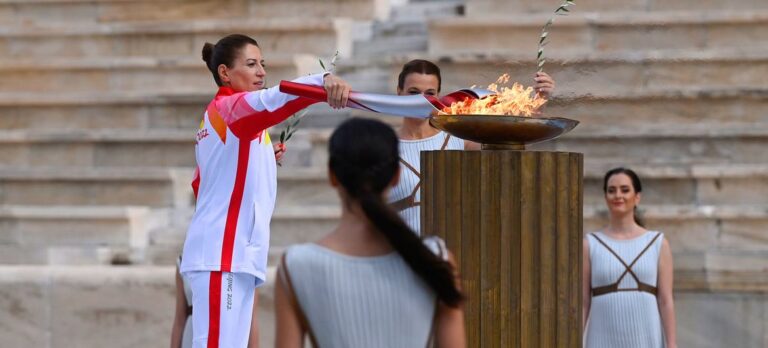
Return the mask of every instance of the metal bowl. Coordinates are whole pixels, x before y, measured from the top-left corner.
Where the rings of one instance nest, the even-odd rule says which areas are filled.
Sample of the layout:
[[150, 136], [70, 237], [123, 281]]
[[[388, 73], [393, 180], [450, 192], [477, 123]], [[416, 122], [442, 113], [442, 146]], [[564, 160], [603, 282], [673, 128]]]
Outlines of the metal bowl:
[[571, 130], [578, 125], [578, 121], [565, 118], [553, 117], [533, 117], [493, 115], [443, 115], [432, 116], [429, 121], [433, 126], [459, 138], [476, 142], [483, 144], [483, 149], [513, 149], [522, 150], [526, 145], [551, 140]]

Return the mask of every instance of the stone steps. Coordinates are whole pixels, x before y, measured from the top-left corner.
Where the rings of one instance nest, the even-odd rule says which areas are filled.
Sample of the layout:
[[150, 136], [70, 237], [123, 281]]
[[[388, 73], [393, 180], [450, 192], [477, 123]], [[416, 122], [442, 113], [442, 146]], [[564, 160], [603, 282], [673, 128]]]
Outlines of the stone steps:
[[[764, 263], [760, 261], [768, 257], [768, 241], [765, 237], [764, 229], [768, 221], [768, 207], [764, 205], [751, 207], [735, 206], [707, 206], [643, 205], [643, 213], [647, 226], [652, 229], [664, 232], [672, 246], [676, 261], [675, 268], [682, 272], [701, 272], [705, 270], [728, 272], [743, 272], [751, 274], [758, 274], [766, 271]], [[335, 213], [330, 209], [321, 211], [313, 210], [303, 210], [300, 215], [288, 217], [292, 219], [290, 226], [281, 224], [282, 216], [276, 215], [273, 222], [272, 235], [273, 240], [277, 238], [276, 243], [283, 245], [289, 244], [285, 237], [299, 231], [304, 232], [300, 237], [289, 242], [307, 242], [317, 240], [330, 231], [335, 226], [338, 208]], [[604, 205], [585, 206], [584, 225], [586, 231], [600, 230], [607, 222]]]
[[[760, 163], [766, 160], [762, 147], [768, 139], [765, 127], [755, 127], [755, 124], [732, 125], [713, 127], [709, 125], [667, 125], [663, 126], [647, 125], [631, 128], [615, 125], [589, 124], [585, 122], [565, 136], [545, 143], [532, 145], [530, 149], [582, 152], [593, 158], [613, 158], [620, 154], [629, 161], [657, 163], [681, 161], [685, 163], [694, 162]], [[115, 167], [194, 166], [194, 141], [191, 137], [195, 129], [111, 130], [40, 130], [14, 130], [0, 131], [0, 157], [6, 166], [64, 166]], [[327, 129], [310, 127], [299, 130], [290, 144], [296, 146], [295, 156], [306, 159], [304, 165], [323, 165], [326, 161], [326, 143], [331, 131]], [[280, 133], [276, 130], [272, 130], [274, 137]], [[387, 119], [396, 122], [396, 117]]]
[[664, 126], [643, 128], [631, 130], [620, 127], [604, 127], [584, 125], [581, 129], [577, 128], [569, 134], [555, 140], [530, 146], [537, 150], [582, 152], [586, 156], [598, 158], [620, 155], [634, 162], [642, 162], [686, 160], [717, 160], [728, 163], [765, 163], [768, 159], [768, 154], [764, 153], [765, 146], [764, 142], [767, 128], [727, 128], [713, 129], [708, 127], [690, 128]]
[[[733, 12], [699, 12], [692, 10], [683, 12], [651, 12], [581, 13], [577, 11], [566, 17], [560, 17], [550, 30], [551, 43], [546, 54], [631, 51], [688, 49], [695, 50], [752, 48], [768, 28], [768, 12], [761, 10]], [[429, 53], [477, 53], [511, 53], [530, 52], [531, 56], [535, 55], [542, 26], [550, 18], [551, 14], [497, 15], [487, 17], [465, 17], [445, 21], [437, 20], [430, 22]]]
[[766, 112], [768, 108], [768, 90], [761, 88], [756, 89], [734, 88], [725, 90], [693, 87], [695, 88], [639, 93], [627, 93], [611, 95], [598, 95], [574, 97], [565, 96], [557, 97], [551, 101], [544, 112], [546, 115], [561, 116], [576, 119], [586, 125], [613, 125], [617, 127], [641, 129], [650, 125], [668, 125], [672, 127], [708, 127], [714, 129], [733, 127], [764, 127], [768, 119]]
[[[0, 131], [0, 158], [6, 166], [54, 167], [195, 167], [193, 129], [115, 130], [103, 129], [90, 131], [84, 130], [16, 130]], [[684, 125], [659, 127], [651, 125], [633, 128], [612, 125], [608, 126], [584, 123], [563, 137], [540, 144], [531, 145], [530, 149], [582, 152], [594, 159], [614, 158], [621, 154], [628, 162], [669, 163], [679, 162], [764, 163], [766, 159], [763, 149], [768, 138], [765, 127], [757, 127], [753, 125], [714, 127], [708, 125], [688, 126]], [[299, 130], [289, 144], [296, 151], [287, 157], [305, 158], [302, 165], [315, 166], [324, 166], [327, 158], [326, 147], [331, 130], [322, 128], [305, 128]], [[280, 132], [273, 130], [273, 136], [277, 137]]]
[[249, 9], [248, 16], [258, 18], [273, 18], [277, 17], [286, 18], [333, 18], [337, 17], [350, 18], [358, 20], [369, 20], [375, 18], [386, 18], [391, 5], [388, 1], [384, 2], [375, 0], [342, 0], [326, 1], [304, 0], [246, 0], [249, 4]]
[[[203, 110], [215, 92], [214, 88], [187, 90], [182, 88], [154, 93], [137, 90], [120, 92], [67, 92], [42, 94], [9, 92], [0, 92], [0, 106], [4, 111], [0, 116], [0, 127], [4, 129], [87, 129], [110, 128], [118, 129], [179, 128], [193, 130], [198, 127]], [[558, 92], [544, 113], [576, 119], [584, 123], [610, 123], [619, 126], [641, 126], [661, 123], [674, 125], [751, 126], [768, 122], [764, 111], [768, 109], [768, 88], [723, 88], [693, 87], [639, 92], [592, 94], [587, 90], [577, 95], [565, 95]], [[386, 75], [399, 73], [381, 70], [377, 79], [385, 82], [374, 82], [353, 71], [339, 71], [363, 91], [391, 94], [395, 94], [396, 80]], [[305, 125], [312, 122], [325, 123], [325, 112], [312, 111], [305, 120]], [[452, 81], [456, 88], [464, 88], [478, 81], [457, 82]], [[374, 114], [350, 111], [354, 114], [373, 116]], [[445, 85], [444, 92], [452, 91], [451, 86]], [[561, 80], [561, 85], [569, 82]], [[392, 123], [400, 123], [393, 118]], [[447, 80], [450, 74], [445, 72]]]
[[147, 234], [149, 209], [142, 207], [102, 207], [98, 206], [84, 207], [60, 206], [16, 206], [0, 205], [0, 251], [0, 264], [56, 264], [65, 265], [88, 264], [112, 264], [133, 263], [141, 257], [149, 242]]
[[[768, 221], [768, 209], [765, 205], [746, 208], [739, 206], [686, 206], [664, 205], [644, 205], [643, 211], [644, 219], [650, 228], [663, 231], [672, 244], [676, 260], [676, 269], [685, 272], [709, 270], [758, 273], [764, 271], [764, 265], [755, 261], [768, 256], [768, 242], [764, 235], [764, 229]], [[295, 243], [308, 242], [317, 240], [332, 230], [336, 223], [337, 210], [335, 214], [330, 208], [326, 211], [302, 210], [301, 215], [284, 217], [276, 214], [272, 230], [272, 238], [284, 237], [295, 231], [304, 231], [300, 238], [290, 241]], [[584, 223], [585, 231], [599, 230], [607, 223], [604, 205], [589, 206], [585, 207]], [[281, 223], [282, 218], [292, 218], [290, 225]], [[282, 247], [273, 254], [272, 259], [276, 259], [282, 251]], [[279, 244], [285, 245], [286, 239], [279, 239]], [[322, 230], [316, 226], [323, 226]]]
[[768, 203], [765, 199], [768, 186], [768, 168], [762, 164], [749, 165], [745, 164], [674, 166], [643, 164], [632, 165], [625, 162], [606, 163], [591, 165], [591, 169], [586, 170], [584, 187], [585, 193], [585, 204], [602, 204], [602, 181], [604, 173], [613, 166], [624, 165], [633, 168], [644, 181], [644, 203], [657, 204], [731, 205], [745, 206]]
[[[196, 88], [186, 91], [184, 87], [154, 93], [140, 90], [117, 92], [101, 92], [91, 91], [52, 93], [44, 94], [24, 92], [0, 92], [0, 105], [4, 111], [0, 116], [0, 129], [43, 131], [57, 130], [62, 131], [72, 130], [76, 131], [105, 129], [110, 130], [143, 130], [152, 129], [196, 131], [206, 106], [216, 93], [215, 85], [204, 89]], [[353, 109], [333, 110], [323, 103], [309, 106], [307, 117], [302, 120], [303, 127], [315, 125], [325, 127], [335, 126], [341, 119], [364, 113]], [[268, 84], [275, 84], [280, 81], [268, 81]]]
[[[695, 51], [691, 50], [571, 54], [559, 54], [549, 55], [545, 70], [557, 80], [556, 97], [576, 98], [589, 95], [603, 97], [609, 100], [613, 97], [630, 96], [641, 98], [646, 95], [663, 95], [668, 92], [693, 89], [727, 91], [750, 89], [760, 90], [764, 87], [761, 77], [768, 72], [768, 51], [761, 49], [741, 49], [717, 51]], [[406, 54], [386, 55], [342, 63], [339, 68], [340, 74], [352, 81], [353, 87], [365, 86], [365, 90], [383, 93], [394, 93], [398, 75], [403, 64], [413, 59], [428, 59], [440, 65], [442, 72], [442, 92], [446, 93], [474, 85], [484, 87], [505, 73], [510, 74], [511, 80], [529, 86], [533, 84], [532, 76], [536, 69], [533, 55], [476, 53], [472, 54], [437, 53], [433, 54]]]
[[133, 264], [143, 264], [144, 256], [146, 248], [133, 248], [123, 245], [65, 245], [35, 246], [8, 244], [0, 244], [0, 265], [70, 265], [77, 266], [100, 265], [110, 265], [119, 266]]
[[103, 130], [95, 131], [75, 130], [42, 132], [10, 131], [0, 131], [0, 157], [6, 166], [83, 167], [195, 167], [195, 150], [194, 129], [190, 130]]
[[[618, 53], [595, 53], [583, 55], [549, 55], [544, 69], [557, 80], [556, 95], [575, 96], [590, 94], [594, 95], [639, 94], [691, 88], [732, 89], [763, 88], [765, 84], [762, 77], [768, 74], [768, 50], [726, 50], [722, 51], [684, 51], [672, 52], [658, 51]], [[446, 72], [443, 81], [444, 92], [467, 87], [472, 84], [483, 86], [495, 81], [497, 77], [504, 73], [510, 74], [512, 81], [517, 81], [525, 85], [533, 85], [533, 74], [536, 70], [534, 55], [451, 55], [438, 54], [430, 58], [440, 62], [441, 69]]]
[[[108, 168], [93, 170], [56, 169], [52, 170], [0, 170], [0, 196], [2, 200], [0, 224], [10, 234], [0, 236], [0, 249], [4, 249], [2, 263], [42, 264], [172, 263], [179, 251], [193, 210], [191, 192], [188, 185], [192, 169], [163, 170], [159, 169], [119, 170]], [[761, 240], [768, 218], [766, 195], [768, 171], [764, 165], [650, 165], [630, 164], [644, 180], [644, 198], [641, 207], [649, 226], [681, 236], [677, 242], [683, 244], [698, 241], [691, 234], [701, 233], [702, 238], [725, 238], [724, 250], [741, 250], [756, 246], [758, 254], [764, 249]], [[322, 168], [294, 169], [279, 172], [277, 209], [272, 222], [273, 235], [271, 245], [276, 248], [270, 257], [274, 260], [287, 245], [315, 240], [334, 228], [339, 211], [338, 199], [328, 183]], [[599, 229], [605, 222], [601, 185], [603, 172], [621, 161], [595, 161], [588, 158], [585, 167], [585, 231]], [[138, 204], [160, 207], [172, 216], [157, 221], [157, 213], [152, 214], [151, 226], [134, 235], [149, 246], [136, 249], [130, 242], [109, 244], [132, 223], [123, 214], [123, 204]], [[682, 248], [681, 265], [694, 269], [699, 269], [706, 258], [703, 250], [690, 250]], [[57, 233], [72, 231], [73, 235], [57, 235], [63, 239], [45, 237], [51, 227], [58, 227]], [[27, 241], [46, 242], [50, 239], [55, 245], [45, 248], [21, 243]], [[94, 204], [116, 206], [94, 208]], [[100, 239], [99, 231], [105, 231], [104, 240]], [[82, 205], [62, 208], [56, 205]], [[132, 222], [140, 226], [144, 219]], [[43, 236], [25, 234], [41, 232]]]
[[[60, 265], [161, 264], [172, 265], [181, 251], [189, 222], [194, 212], [194, 208], [176, 208], [169, 212], [145, 207], [63, 206], [54, 207], [41, 205], [29, 206], [0, 205], [0, 226], [4, 226], [0, 234], [0, 265], [14, 264], [23, 265], [43, 264]], [[331, 230], [337, 223], [338, 208], [331, 206], [279, 207], [272, 218], [272, 229], [277, 232], [272, 234], [270, 245], [270, 260], [277, 260], [285, 248], [291, 245], [311, 241]], [[162, 220], [164, 214], [173, 214], [173, 221]]]
[[[622, 165], [634, 169], [643, 180], [644, 193], [643, 202], [648, 204], [707, 205], [738, 205], [742, 206], [768, 204], [768, 166], [761, 164], [747, 165], [719, 164], [702, 164], [682, 165], [678, 163], [672, 164], [653, 164], [631, 163], [618, 160], [596, 160], [587, 158], [585, 163], [584, 184], [584, 204], [603, 204], [602, 187], [603, 176], [607, 170]], [[337, 195], [328, 183], [326, 170], [320, 167], [309, 169], [292, 169], [278, 172], [278, 207], [337, 205], [339, 201]]]
[[86, 23], [82, 24], [50, 25], [30, 27], [7, 27], [0, 31], [0, 45], [3, 49], [0, 57], [6, 59], [22, 57], [28, 59], [35, 57], [46, 58], [51, 57], [103, 57], [108, 56], [131, 57], [143, 57], [150, 56], [155, 58], [185, 56], [199, 57], [204, 42], [215, 42], [222, 37], [233, 32], [238, 32], [250, 35], [256, 39], [264, 51], [265, 57], [271, 54], [289, 53], [293, 54], [304, 53], [324, 55], [332, 54], [336, 48], [349, 46], [339, 41], [350, 20], [343, 19], [291, 18], [253, 21], [244, 19], [183, 21], [159, 21], [100, 24]]
[[26, 346], [35, 347], [127, 347], [148, 346], [167, 341], [173, 319], [174, 307], [174, 267], [53, 266], [0, 266], [0, 290], [4, 299], [0, 313], [4, 327], [4, 345], [16, 347]]
[[[0, 73], [4, 77], [0, 82], [0, 92], [10, 92], [53, 93], [63, 91], [68, 93], [81, 92], [114, 92], [139, 91], [160, 93], [178, 88], [203, 90], [208, 89], [214, 91], [216, 86], [204, 62], [196, 56], [161, 58], [137, 57], [49, 59], [36, 63], [13, 60], [0, 61]], [[267, 77], [273, 84], [285, 79], [292, 79], [302, 75], [299, 64], [310, 59], [315, 62], [316, 72], [321, 70], [314, 56], [267, 55], [268, 73]]]
[[31, 25], [54, 22], [67, 23], [75, 22], [79, 23], [88, 22], [96, 23], [117, 21], [148, 20], [227, 18], [227, 16], [242, 15], [247, 9], [247, 1], [237, 0], [212, 1], [190, 1], [168, 0], [153, 1], [149, 0], [98, 0], [94, 1], [72, 0], [5, 0], [0, 2], [0, 22], [19, 25]]
[[[152, 229], [151, 225], [159, 225], [157, 221], [150, 221], [150, 214], [147, 208], [86, 206], [82, 207], [14, 206], [0, 206], [0, 224], [7, 226], [0, 235], [1, 264], [173, 264], [181, 249], [188, 224], [193, 213], [193, 208], [174, 208], [174, 226]], [[704, 269], [703, 258], [712, 255], [737, 256], [742, 251], [746, 257], [767, 256], [768, 242], [763, 232], [768, 220], [768, 204], [762, 202], [747, 206], [735, 203], [715, 205], [663, 204], [647, 203], [644, 199], [640, 212], [648, 227], [665, 232], [673, 245], [673, 249], [680, 257], [679, 268], [689, 270]], [[271, 222], [270, 260], [276, 261], [285, 248], [294, 244], [314, 241], [333, 230], [338, 222], [340, 207], [336, 205], [315, 206], [295, 204], [277, 208]], [[598, 231], [607, 224], [607, 212], [603, 202], [586, 203], [584, 210], [584, 231]], [[756, 271], [761, 267], [759, 263], [746, 268]], [[719, 270], [727, 264], [710, 266]]]
[[[714, 128], [707, 126], [658, 126], [649, 125], [632, 129], [610, 125], [581, 124], [571, 132], [559, 138], [544, 143], [531, 145], [529, 149], [580, 152], [593, 159], [624, 157], [628, 162], [671, 163], [676, 162], [765, 163], [768, 159], [763, 150], [768, 142], [768, 132], [765, 127], [743, 126], [733, 126]], [[119, 130], [38, 130], [32, 131], [18, 130], [0, 131], [0, 158], [5, 166], [52, 167], [195, 167], [193, 129]], [[288, 145], [296, 145], [294, 154], [287, 156], [306, 158], [305, 165], [314, 166], [324, 166], [327, 160], [327, 142], [332, 130], [320, 128], [305, 128], [299, 130]], [[275, 140], [280, 133], [273, 129]]]
[[[61, 346], [70, 347], [129, 347], [144, 346], [166, 341], [173, 318], [174, 292], [174, 266], [141, 266], [119, 267], [91, 266], [0, 266], [0, 288], [5, 301], [1, 303], [0, 320], [7, 324], [4, 329], [9, 333], [4, 343], [14, 347], [28, 346], [33, 347]], [[760, 293], [750, 295], [750, 288], [753, 292], [765, 291], [768, 280], [764, 273], [740, 273], [714, 272], [679, 272], [675, 280], [676, 298], [681, 335], [688, 336], [693, 340], [701, 340], [701, 317], [714, 323], [726, 323], [726, 330], [740, 330], [752, 322], [731, 320], [747, 314], [763, 316], [765, 299]], [[261, 346], [271, 346], [274, 341], [274, 289], [275, 267], [269, 267], [267, 284], [259, 289], [259, 304], [260, 340]], [[720, 347], [731, 341], [723, 335], [717, 335], [697, 347]], [[747, 338], [739, 341], [740, 347], [759, 346], [759, 342]], [[742, 309], [736, 313], [729, 309]], [[738, 294], [723, 294], [730, 291]]]
[[[726, 128], [692, 127], [649, 126], [632, 128], [582, 124], [568, 134], [554, 140], [529, 146], [530, 150], [562, 151], [579, 152], [584, 153], [587, 158], [600, 159], [614, 159], [620, 155], [625, 162], [640, 163], [684, 163], [707, 162], [730, 163], [764, 163], [768, 160], [764, 151], [766, 138], [766, 127], [730, 127]], [[320, 165], [327, 162], [326, 144], [329, 132], [318, 132], [311, 136], [313, 153], [311, 157], [314, 164]]]
[[134, 236], [130, 235], [146, 229], [144, 219], [150, 210], [140, 207], [97, 207], [45, 206], [0, 206], [0, 220], [3, 226], [1, 240], [3, 244], [34, 245], [47, 245], [51, 244], [60, 245], [128, 245], [138, 247], [146, 246], [147, 240], [141, 236]]
[[386, 22], [380, 20], [372, 22], [370, 35], [359, 37], [353, 44], [354, 57], [356, 61], [363, 57], [369, 57], [395, 54], [401, 54], [405, 52], [423, 52], [427, 50], [428, 40], [427, 25], [426, 20], [430, 18], [454, 18], [464, 10], [461, 1], [449, 0], [447, 1], [429, 1], [417, 2], [411, 1], [391, 2], [391, 14]]
[[[641, 12], [688, 11], [692, 10], [717, 12], [722, 11], [768, 9], [768, 4], [761, 0], [745, 0], [721, 1], [707, 0], [703, 1], [689, 0], [676, 0], [672, 1], [656, 0], [632, 0], [617, 2], [609, 0], [591, 0], [586, 2], [577, 2], [572, 8], [572, 12], [617, 12], [630, 11]], [[563, 2], [558, 0], [541, 1], [533, 0], [507, 0], [503, 1], [493, 0], [466, 0], [466, 7], [468, 15], [479, 17], [502, 13], [552, 13]]]
[[41, 204], [24, 206], [10, 205], [0, 205], [0, 225], [3, 229], [0, 233], [0, 264], [100, 265], [157, 264], [173, 265], [181, 250], [192, 212], [190, 208], [131, 206], [71, 205], [55, 206]]
[[[702, 206], [648, 205], [643, 208], [644, 219], [650, 228], [664, 232], [672, 244], [676, 260], [676, 270], [693, 272], [705, 270], [755, 273], [765, 271], [765, 265], [755, 261], [768, 256], [768, 241], [764, 235], [764, 228], [768, 222], [768, 209], [765, 205], [746, 208], [739, 206]], [[279, 247], [271, 258], [276, 259], [282, 251], [284, 246], [317, 240], [332, 230], [336, 224], [339, 208], [329, 207], [325, 209], [294, 209], [298, 214], [276, 212], [272, 226], [272, 244]], [[585, 207], [584, 223], [585, 231], [600, 230], [606, 223], [604, 205]]]
[[190, 185], [193, 170], [189, 168], [175, 170], [171, 169], [135, 168], [54, 168], [5, 168], [0, 170], [0, 205], [89, 206], [120, 206], [185, 207], [193, 204]]
[[365, 41], [354, 43], [354, 51], [356, 55], [366, 57], [387, 54], [394, 52], [424, 52], [427, 48], [427, 38], [413, 35], [408, 35], [406, 36], [397, 36], [377, 38], [375, 41]]
[[[198, 57], [203, 41], [213, 41], [230, 32], [241, 31], [254, 35], [264, 49], [272, 85], [283, 75], [303, 74], [302, 67], [316, 68], [316, 55], [327, 57], [338, 47], [344, 56], [353, 51], [350, 39], [364, 36], [352, 22], [333, 17], [387, 18], [390, 4], [372, 0], [342, 0], [326, 2], [303, 0], [0, 0], [0, 108], [0, 159], [5, 167], [0, 168], [0, 300], [0, 320], [5, 344], [11, 346], [134, 347], [166, 342], [173, 315], [173, 263], [179, 252], [193, 207], [189, 180], [193, 163], [192, 136], [215, 89]], [[768, 98], [761, 76], [766, 76], [766, 53], [754, 49], [768, 28], [768, 3], [763, 0], [594, 1], [577, 4], [571, 16], [559, 18], [553, 28], [547, 68], [558, 79], [558, 95], [545, 112], [580, 120], [582, 124], [569, 136], [538, 148], [585, 150], [585, 231], [597, 230], [606, 222], [600, 182], [605, 169], [627, 163], [644, 178], [645, 192], [641, 208], [650, 227], [664, 231], [675, 252], [675, 285], [681, 342], [695, 347], [764, 347], [762, 317], [766, 316], [768, 241], [764, 235], [768, 220], [768, 173], [764, 167]], [[498, 63], [515, 62], [508, 70], [523, 81], [530, 72], [540, 28], [560, 1], [501, 0], [466, 0], [470, 18], [433, 19], [430, 25], [429, 54], [415, 51], [407, 56], [442, 60], [446, 90], [494, 80]], [[321, 112], [303, 123], [279, 172], [278, 203], [272, 223], [269, 281], [260, 291], [261, 346], [273, 345], [273, 267], [288, 245], [311, 241], [330, 231], [336, 224], [339, 200], [325, 181], [325, 141], [334, 122], [356, 113], [332, 114]], [[396, 39], [421, 34], [395, 23], [383, 31], [392, 37], [362, 48], [384, 61], [369, 69], [359, 57], [340, 59], [362, 91], [394, 93], [396, 71], [406, 60], [402, 50], [424, 50], [425, 38]], [[428, 17], [456, 4], [453, 0], [442, 2], [411, 0], [408, 7], [395, 7], [392, 18]], [[310, 53], [304, 64], [284, 54]]]
[[468, 1], [454, 0], [411, 0], [401, 6], [396, 6], [392, 8], [391, 22], [397, 21], [420, 20], [431, 18], [443, 18], [447, 17], [452, 18], [459, 14], [464, 12], [464, 4]]
[[301, 16], [310, 17], [346, 17], [362, 19], [372, 18], [375, 14], [375, 0], [349, 0], [320, 3], [308, 0], [195, 0], [97, 0], [93, 1], [75, 0], [0, 0], [0, 23], [23, 25], [32, 25], [51, 22], [70, 23], [74, 21], [80, 23], [89, 22], [96, 23], [129, 21], [186, 20], [245, 18], [255, 18], [259, 20], [278, 17], [287, 18]]
[[[749, 259], [759, 255], [765, 257], [768, 252], [768, 239], [765, 235], [764, 229], [768, 220], [768, 206], [764, 205], [745, 206], [735, 205], [703, 205], [699, 206], [681, 205], [651, 205], [641, 203], [641, 215], [649, 229], [663, 231], [671, 244], [675, 255], [681, 255], [675, 266], [682, 270], [700, 270], [704, 269], [736, 271], [740, 269], [755, 271], [762, 271], [765, 265], [760, 263], [738, 267], [729, 267], [727, 263], [700, 263], [701, 256], [738, 257], [739, 253], [744, 253], [745, 258]], [[586, 205], [584, 217], [584, 232], [599, 231], [607, 225], [607, 209], [604, 205]]]
[[[4, 324], [4, 344], [15, 347], [124, 347], [153, 346], [159, 342], [167, 342], [174, 315], [175, 291], [175, 266], [131, 266], [121, 267], [99, 266], [25, 266], [0, 266], [0, 293], [6, 301], [0, 302], [0, 319]], [[267, 274], [267, 283], [258, 290], [259, 298], [260, 346], [272, 346], [274, 342], [274, 289], [275, 267], [269, 267]]]
[[[674, 251], [741, 250], [749, 250], [757, 252], [768, 252], [768, 240], [763, 233], [765, 225], [768, 221], [768, 206], [765, 202], [758, 205], [744, 206], [736, 204], [726, 205], [691, 205], [655, 204], [642, 202], [641, 213], [649, 228], [665, 232], [676, 246]], [[272, 232], [272, 239], [276, 241], [275, 245], [283, 247], [291, 244], [314, 241], [333, 230], [340, 214], [340, 206], [315, 207], [295, 205], [289, 208], [278, 209], [273, 217]], [[607, 208], [601, 203], [585, 203], [584, 212], [584, 228], [587, 232], [602, 229], [607, 222]], [[324, 228], [312, 228], [312, 226], [323, 226]]]
[[185, 93], [177, 91], [167, 91], [160, 93], [145, 93], [138, 91], [128, 91], [120, 93], [111, 92], [107, 93], [93, 92], [65, 93], [61, 92], [44, 94], [28, 93], [0, 93], [0, 105], [5, 110], [0, 117], [0, 126], [4, 129], [44, 129], [75, 130], [108, 128], [106, 129], [153, 129], [158, 128], [187, 129], [193, 132], [197, 129], [206, 106], [214, 96], [216, 89], [212, 87], [206, 92]]

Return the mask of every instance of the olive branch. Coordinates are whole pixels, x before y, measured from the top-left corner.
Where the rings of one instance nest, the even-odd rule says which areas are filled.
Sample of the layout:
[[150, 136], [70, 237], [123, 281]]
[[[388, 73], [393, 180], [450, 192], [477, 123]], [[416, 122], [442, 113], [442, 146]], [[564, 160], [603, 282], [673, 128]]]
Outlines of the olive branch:
[[287, 127], [281, 132], [280, 137], [280, 143], [283, 144], [289, 140], [295, 132], [298, 125], [302, 118], [308, 113], [305, 109], [304, 111], [295, 114], [290, 117]]
[[[286, 128], [281, 132], [280, 137], [280, 143], [285, 144], [292, 136], [296, 131], [298, 125], [303, 117], [307, 114], [306, 109], [300, 113], [296, 113], [288, 119], [288, 124]], [[324, 72], [334, 73], [336, 66], [336, 62], [338, 58], [339, 51], [337, 50], [334, 55], [331, 59], [330, 63], [331, 69], [327, 69], [322, 59], [318, 59], [320, 65]]]
[[330, 70], [326, 68], [326, 67], [322, 59], [318, 59], [320, 65], [322, 69], [326, 72], [334, 73], [336, 68], [336, 60], [338, 59], [339, 51], [337, 50], [332, 58], [330, 62], [331, 68]]
[[546, 61], [543, 54], [543, 48], [549, 43], [548, 38], [549, 33], [549, 29], [554, 22], [556, 16], [565, 16], [570, 12], [569, 7], [575, 5], [575, 1], [571, 0], [566, 0], [556, 9], [553, 16], [547, 21], [542, 30], [538, 47], [537, 60], [537, 66], [538, 68], [537, 72], [543, 72], [543, 66]]

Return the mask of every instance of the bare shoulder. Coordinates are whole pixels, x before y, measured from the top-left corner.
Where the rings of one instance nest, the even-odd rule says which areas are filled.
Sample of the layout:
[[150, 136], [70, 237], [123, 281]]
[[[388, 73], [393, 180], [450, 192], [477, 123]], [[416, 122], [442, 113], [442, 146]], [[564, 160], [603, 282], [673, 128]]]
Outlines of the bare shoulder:
[[670, 244], [668, 240], [665, 236], [662, 236], [662, 251], [665, 251], [670, 250]]
[[585, 251], [590, 249], [589, 248], [590, 243], [589, 240], [589, 235], [593, 234], [591, 232], [589, 233], [585, 233], [583, 238], [582, 240], [582, 244]]

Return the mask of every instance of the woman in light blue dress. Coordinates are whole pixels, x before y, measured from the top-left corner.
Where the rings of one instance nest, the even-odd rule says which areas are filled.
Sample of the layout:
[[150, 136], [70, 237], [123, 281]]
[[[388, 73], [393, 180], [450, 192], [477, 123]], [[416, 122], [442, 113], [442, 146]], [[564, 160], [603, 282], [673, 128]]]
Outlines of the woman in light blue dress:
[[668, 242], [661, 232], [646, 229], [636, 216], [636, 210], [641, 198], [642, 185], [638, 177], [631, 169], [617, 168], [606, 173], [604, 180], [605, 199], [610, 214], [609, 225], [601, 231], [586, 234], [583, 244], [584, 253], [583, 296], [583, 315], [585, 348], [621, 347], [626, 348], [676, 348], [676, 326], [673, 298], [673, 273], [672, 256]]

